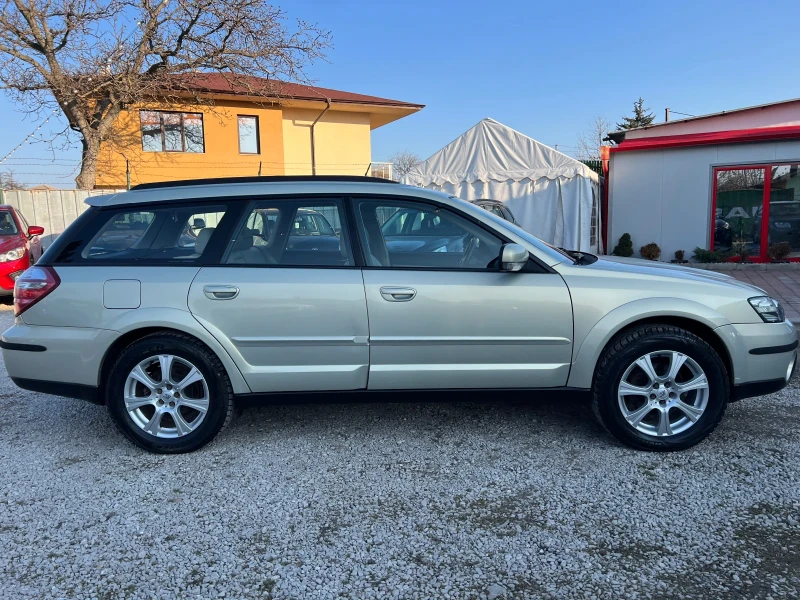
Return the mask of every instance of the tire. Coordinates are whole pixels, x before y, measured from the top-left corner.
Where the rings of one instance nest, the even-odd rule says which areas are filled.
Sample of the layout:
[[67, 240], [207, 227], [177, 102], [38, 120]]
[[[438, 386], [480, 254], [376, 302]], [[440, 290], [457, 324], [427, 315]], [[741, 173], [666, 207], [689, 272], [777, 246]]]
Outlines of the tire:
[[[217, 356], [195, 338], [181, 333], [163, 332], [146, 336], [132, 343], [120, 354], [111, 370], [106, 393], [106, 403], [112, 419], [123, 434], [136, 445], [151, 452], [165, 454], [192, 452], [202, 447], [215, 438], [230, 421], [233, 413], [234, 401], [232, 386], [224, 368]], [[143, 384], [141, 373], [134, 377], [133, 370], [142, 365], [150, 384]], [[159, 378], [165, 364], [169, 365], [170, 375], [168, 379]], [[176, 383], [157, 383], [155, 389], [148, 389], [154, 382], [171, 380]], [[144, 430], [157, 419], [158, 424], [151, 427], [155, 434]], [[144, 404], [140, 408], [129, 411], [131, 407], [140, 402]], [[182, 388], [177, 383], [196, 380]], [[173, 357], [162, 363], [158, 357]], [[155, 411], [161, 411], [161, 418], [155, 419]], [[202, 377], [190, 370], [193, 366]]]
[[[729, 377], [725, 365], [714, 349], [699, 337], [679, 327], [655, 324], [642, 326], [622, 333], [608, 344], [596, 368], [592, 393], [592, 408], [601, 425], [619, 441], [626, 445], [637, 449], [655, 451], [674, 451], [686, 449], [702, 441], [718, 426], [730, 397]], [[647, 366], [653, 367], [659, 385], [642, 383], [650, 378], [640, 364]], [[625, 395], [620, 387], [625, 375], [626, 390], [647, 390], [648, 394]], [[673, 361], [683, 365], [671, 381], [668, 376]], [[681, 393], [682, 387], [702, 386], [703, 382], [697, 370], [705, 376], [706, 387]], [[646, 414], [637, 426], [632, 425], [642, 413]], [[647, 401], [654, 407], [647, 412]], [[663, 425], [664, 414], [669, 425]], [[667, 395], [664, 400], [656, 394]], [[627, 412], [627, 419], [622, 404]]]

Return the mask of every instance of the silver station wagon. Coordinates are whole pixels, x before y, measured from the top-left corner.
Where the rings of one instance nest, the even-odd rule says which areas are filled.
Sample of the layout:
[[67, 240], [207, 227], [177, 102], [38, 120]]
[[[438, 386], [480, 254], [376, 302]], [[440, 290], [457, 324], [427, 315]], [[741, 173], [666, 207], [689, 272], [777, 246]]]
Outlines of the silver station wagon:
[[292, 392], [489, 389], [586, 392], [602, 425], [621, 442], [638, 449], [673, 450], [686, 448], [705, 438], [718, 425], [729, 402], [782, 389], [791, 377], [796, 361], [797, 334], [778, 303], [761, 290], [724, 275], [652, 262], [596, 256], [553, 248], [497, 215], [445, 194], [375, 179], [354, 177], [266, 177], [141, 185], [126, 193], [90, 197], [89, 207], [15, 283], [15, 323], [0, 339], [8, 372], [18, 387], [105, 404], [118, 427], [131, 441], [151, 451], [166, 453], [193, 451], [212, 440], [230, 420], [236, 398]]

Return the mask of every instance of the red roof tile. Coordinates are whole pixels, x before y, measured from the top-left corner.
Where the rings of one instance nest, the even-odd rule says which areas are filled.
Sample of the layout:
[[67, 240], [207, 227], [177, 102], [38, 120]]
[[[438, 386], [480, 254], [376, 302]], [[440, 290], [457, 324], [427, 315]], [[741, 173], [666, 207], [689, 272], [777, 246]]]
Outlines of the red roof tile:
[[391, 106], [423, 109], [424, 105], [349, 92], [295, 83], [283, 82], [256, 77], [217, 73], [188, 73], [172, 76], [176, 88], [190, 90], [203, 93], [243, 95], [263, 95], [305, 100], [324, 100], [328, 97], [332, 102], [357, 104]]

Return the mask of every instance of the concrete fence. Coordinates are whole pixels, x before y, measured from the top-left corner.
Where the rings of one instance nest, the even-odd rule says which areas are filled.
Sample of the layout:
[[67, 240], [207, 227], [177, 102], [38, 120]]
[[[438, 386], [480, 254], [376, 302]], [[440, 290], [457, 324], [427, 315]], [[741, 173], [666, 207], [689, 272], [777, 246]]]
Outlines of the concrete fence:
[[23, 215], [30, 225], [38, 225], [45, 228], [45, 233], [42, 237], [42, 243], [45, 248], [88, 207], [83, 201], [89, 196], [122, 192], [121, 190], [0, 190], [0, 204], [7, 204], [13, 206]]

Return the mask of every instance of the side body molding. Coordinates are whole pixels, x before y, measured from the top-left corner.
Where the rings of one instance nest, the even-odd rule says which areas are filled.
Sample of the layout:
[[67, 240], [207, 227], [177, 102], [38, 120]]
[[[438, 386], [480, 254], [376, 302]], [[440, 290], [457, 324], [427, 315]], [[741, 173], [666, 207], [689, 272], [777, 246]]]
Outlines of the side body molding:
[[[620, 306], [604, 316], [580, 339], [576, 326], [573, 364], [567, 386], [586, 389], [591, 387], [596, 365], [606, 345], [620, 330], [633, 323], [650, 318], [665, 317], [681, 317], [695, 321], [713, 329], [730, 324], [724, 316], [705, 305], [689, 300], [674, 298], [647, 298], [633, 301]], [[730, 352], [732, 350], [730, 336], [719, 336]]]

